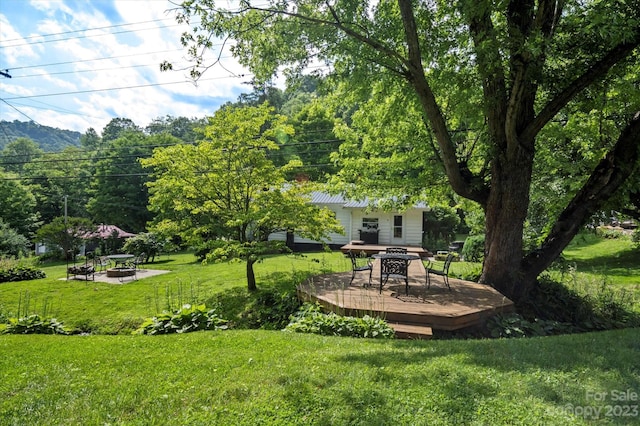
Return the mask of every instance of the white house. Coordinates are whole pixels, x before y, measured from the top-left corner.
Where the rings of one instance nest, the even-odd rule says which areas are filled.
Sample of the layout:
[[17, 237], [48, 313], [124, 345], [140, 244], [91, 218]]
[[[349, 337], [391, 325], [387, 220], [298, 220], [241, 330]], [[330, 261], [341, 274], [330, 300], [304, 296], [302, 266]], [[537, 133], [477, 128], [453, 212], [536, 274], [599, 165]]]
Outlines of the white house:
[[[362, 241], [367, 244], [410, 246], [421, 247], [423, 235], [423, 212], [430, 210], [426, 204], [420, 203], [402, 212], [394, 211], [388, 212], [373, 208], [369, 205], [368, 201], [354, 201], [346, 199], [339, 195], [331, 195], [321, 192], [313, 192], [311, 202], [320, 207], [325, 207], [334, 212], [337, 220], [341, 223], [345, 231], [345, 235], [331, 234], [328, 239], [322, 242], [331, 246], [337, 248], [353, 241]], [[315, 247], [319, 246], [321, 242], [305, 239], [294, 234], [292, 242], [290, 235], [288, 244], [300, 249], [306, 246]], [[270, 240], [288, 241], [285, 232], [271, 234]]]

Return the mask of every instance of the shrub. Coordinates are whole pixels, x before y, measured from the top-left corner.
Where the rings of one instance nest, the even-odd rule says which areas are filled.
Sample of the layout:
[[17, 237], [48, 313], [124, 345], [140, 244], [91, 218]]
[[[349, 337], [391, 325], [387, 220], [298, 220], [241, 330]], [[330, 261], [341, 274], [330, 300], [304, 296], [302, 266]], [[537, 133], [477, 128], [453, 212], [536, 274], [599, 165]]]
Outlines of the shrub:
[[625, 291], [617, 293], [604, 283], [598, 290], [597, 294], [581, 296], [577, 291], [568, 288], [561, 283], [555, 281], [546, 275], [539, 277], [537, 286], [528, 301], [518, 306], [518, 310], [531, 322], [534, 318], [572, 324], [576, 331], [606, 330], [627, 327], [635, 327], [640, 325], [640, 315], [633, 311], [632, 302]]
[[35, 314], [19, 318], [9, 318], [9, 321], [4, 332], [6, 334], [64, 334], [62, 335], [70, 334], [63, 328], [63, 323], [54, 318], [42, 318], [36, 314]]
[[0, 219], [0, 256], [19, 256], [26, 255], [28, 252], [29, 242], [27, 238], [20, 234], [15, 230], [9, 227], [9, 225]]
[[636, 250], [640, 250], [640, 227], [633, 232], [631, 236], [631, 240], [633, 243], [634, 247]]
[[20, 260], [4, 258], [5, 259], [0, 259], [0, 283], [5, 282], [11, 282], [45, 278], [47, 274], [31, 265], [32, 261], [31, 259], [18, 259]]
[[125, 252], [134, 254], [138, 256], [144, 253], [149, 262], [152, 262], [157, 255], [165, 250], [168, 243], [156, 234], [152, 233], [140, 233], [133, 237], [127, 239], [123, 247]]
[[603, 226], [596, 227], [596, 235], [603, 238], [611, 239], [615, 239], [624, 237], [624, 233], [621, 228], [615, 228]]
[[482, 262], [484, 258], [485, 239], [484, 235], [474, 235], [466, 238], [464, 245], [462, 249], [461, 254], [465, 261], [472, 262]]
[[142, 324], [134, 333], [141, 334], [148, 334], [152, 335], [159, 334], [182, 333], [203, 330], [207, 330], [226, 329], [227, 321], [218, 316], [215, 309], [207, 310], [205, 305], [192, 306], [187, 304], [180, 309], [175, 310], [172, 312], [166, 312], [146, 320]]
[[366, 315], [362, 318], [343, 316], [332, 313], [325, 314], [321, 312], [319, 305], [306, 304], [292, 317], [291, 321], [284, 330], [289, 332], [310, 333], [324, 335], [342, 336], [347, 337], [378, 338], [389, 339], [395, 337], [395, 332], [384, 320]]
[[300, 301], [295, 293], [287, 291], [283, 292], [273, 289], [259, 291], [254, 300], [241, 315], [244, 324], [249, 328], [255, 328], [275, 330], [282, 330], [289, 322], [290, 318], [300, 307]]
[[487, 327], [490, 331], [491, 337], [498, 338], [498, 337], [507, 338], [545, 336], [557, 334], [563, 334], [572, 332], [575, 328], [572, 324], [551, 320], [544, 320], [537, 318], [530, 321], [517, 314], [513, 313], [511, 314], [498, 314], [491, 318], [487, 322]]

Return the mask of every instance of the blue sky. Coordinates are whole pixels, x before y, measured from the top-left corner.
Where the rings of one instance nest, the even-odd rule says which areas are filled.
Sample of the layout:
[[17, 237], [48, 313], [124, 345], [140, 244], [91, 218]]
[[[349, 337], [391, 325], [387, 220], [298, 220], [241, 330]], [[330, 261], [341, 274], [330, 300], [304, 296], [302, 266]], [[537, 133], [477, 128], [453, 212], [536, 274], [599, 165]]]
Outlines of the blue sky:
[[[177, 24], [171, 11], [175, 6], [166, 0], [0, 0], [0, 70], [8, 72], [13, 78], [0, 77], [0, 120], [34, 121], [42, 125], [84, 132], [91, 127], [99, 133], [113, 117], [129, 118], [142, 128], [158, 117], [170, 116], [202, 117], [213, 114], [222, 103], [236, 100], [239, 94], [252, 89], [245, 84], [252, 76], [226, 52], [222, 52], [222, 63], [209, 69], [196, 86], [188, 77], [186, 51], [180, 44], [180, 35], [188, 26]], [[164, 59], [173, 62], [176, 71], [160, 72], [159, 65]], [[209, 52], [208, 57], [217, 56], [219, 52]]]

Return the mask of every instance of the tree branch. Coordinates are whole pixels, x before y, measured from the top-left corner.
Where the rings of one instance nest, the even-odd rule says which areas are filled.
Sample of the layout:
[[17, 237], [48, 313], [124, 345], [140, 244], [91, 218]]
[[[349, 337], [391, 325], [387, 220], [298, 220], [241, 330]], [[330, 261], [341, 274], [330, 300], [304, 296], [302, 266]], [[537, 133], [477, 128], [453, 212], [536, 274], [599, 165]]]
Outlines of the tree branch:
[[564, 107], [581, 91], [595, 81], [603, 77], [611, 68], [633, 52], [640, 44], [640, 28], [635, 33], [630, 41], [620, 43], [608, 52], [597, 62], [572, 82], [543, 108], [537, 116], [523, 131], [521, 135], [522, 139], [533, 139], [546, 124]]
[[537, 275], [546, 269], [550, 264], [562, 251], [575, 235], [591, 214], [599, 209], [604, 203], [624, 182], [633, 172], [640, 157], [640, 111], [637, 111], [620, 135], [615, 145], [599, 163], [581, 189], [575, 196], [560, 215], [539, 250], [534, 251], [523, 259], [523, 266]]
[[464, 197], [476, 201], [482, 205], [486, 204], [488, 189], [483, 185], [472, 185], [476, 179], [471, 173], [464, 173], [457, 160], [455, 145], [452, 141], [445, 119], [436, 100], [433, 92], [425, 76], [418, 34], [413, 11], [413, 6], [409, 0], [398, 0], [408, 51], [408, 57], [406, 61], [407, 73], [406, 78], [416, 91], [430, 124], [441, 152], [440, 158], [450, 183], [454, 191]]

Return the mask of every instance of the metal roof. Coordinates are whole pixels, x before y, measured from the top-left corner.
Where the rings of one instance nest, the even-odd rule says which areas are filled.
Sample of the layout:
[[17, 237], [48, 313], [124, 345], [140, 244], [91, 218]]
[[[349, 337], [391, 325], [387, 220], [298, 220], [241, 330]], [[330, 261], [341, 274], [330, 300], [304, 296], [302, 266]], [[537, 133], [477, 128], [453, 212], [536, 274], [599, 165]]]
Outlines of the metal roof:
[[[372, 202], [367, 198], [360, 201], [347, 199], [340, 195], [332, 195], [324, 192], [316, 191], [312, 192], [311, 203], [316, 204], [338, 204], [345, 208], [365, 208], [377, 205], [379, 202]], [[428, 205], [422, 201], [413, 205], [412, 207], [418, 209], [429, 209]]]

